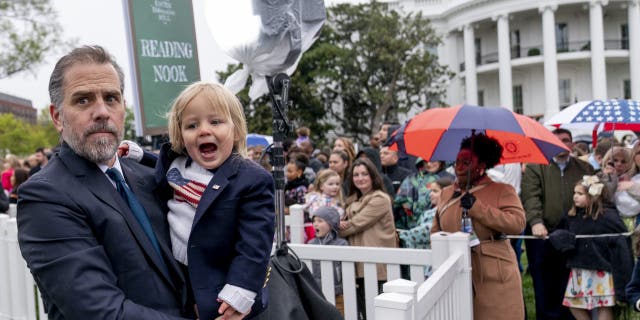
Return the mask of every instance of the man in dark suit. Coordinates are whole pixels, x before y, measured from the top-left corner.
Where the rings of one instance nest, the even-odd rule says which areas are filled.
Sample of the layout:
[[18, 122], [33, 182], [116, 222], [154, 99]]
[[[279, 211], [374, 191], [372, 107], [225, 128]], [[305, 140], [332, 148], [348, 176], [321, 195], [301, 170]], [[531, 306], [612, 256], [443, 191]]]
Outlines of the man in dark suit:
[[[59, 60], [51, 76], [49, 90], [52, 103], [49, 110], [54, 124], [61, 136], [62, 144], [60, 150], [42, 170], [22, 185], [19, 194], [17, 223], [20, 249], [42, 294], [45, 307], [50, 319], [184, 319], [192, 306], [188, 308], [184, 275], [172, 257], [163, 207], [153, 192], [155, 185], [152, 170], [130, 160], [116, 158], [116, 151], [123, 134], [125, 107], [123, 96], [123, 71], [103, 48], [95, 46], [77, 48]], [[120, 175], [127, 180], [116, 179]]]

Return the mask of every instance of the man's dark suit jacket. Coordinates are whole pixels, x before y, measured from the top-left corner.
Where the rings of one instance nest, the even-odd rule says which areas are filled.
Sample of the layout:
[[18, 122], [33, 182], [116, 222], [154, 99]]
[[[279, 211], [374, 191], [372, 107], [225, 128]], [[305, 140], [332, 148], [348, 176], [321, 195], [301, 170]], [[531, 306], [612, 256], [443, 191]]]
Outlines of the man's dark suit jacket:
[[120, 163], [127, 182], [147, 212], [164, 255], [169, 274], [159, 267], [160, 258], [129, 208], [107, 177], [97, 165], [77, 155], [66, 143], [41, 172], [27, 180], [20, 188], [17, 219], [20, 250], [41, 292], [49, 319], [179, 319], [184, 305], [184, 277], [171, 255], [166, 219], [159, 200], [152, 192], [155, 186], [153, 170], [126, 159], [121, 159]]

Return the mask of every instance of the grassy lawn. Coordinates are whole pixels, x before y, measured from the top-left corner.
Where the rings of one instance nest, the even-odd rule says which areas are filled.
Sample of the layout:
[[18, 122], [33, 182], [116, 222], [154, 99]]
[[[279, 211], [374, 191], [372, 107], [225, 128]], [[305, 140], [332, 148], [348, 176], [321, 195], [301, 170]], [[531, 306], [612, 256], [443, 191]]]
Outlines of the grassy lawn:
[[[535, 320], [535, 302], [534, 291], [531, 276], [526, 272], [522, 275], [523, 291], [526, 306], [527, 316], [527, 320]], [[633, 320], [640, 320], [640, 313], [635, 312], [629, 307], [621, 307], [616, 310], [616, 319]], [[528, 265], [526, 254], [523, 249], [521, 260], [524, 270], [526, 270]], [[523, 247], [524, 250], [524, 244]]]
[[[526, 271], [528, 266], [528, 262], [526, 254], [523, 249], [521, 257], [521, 261], [524, 271], [522, 277], [523, 293], [526, 306], [527, 318], [529, 320], [535, 320], [535, 299], [533, 286], [532, 281], [530, 274]], [[524, 248], [524, 243], [522, 247]]]

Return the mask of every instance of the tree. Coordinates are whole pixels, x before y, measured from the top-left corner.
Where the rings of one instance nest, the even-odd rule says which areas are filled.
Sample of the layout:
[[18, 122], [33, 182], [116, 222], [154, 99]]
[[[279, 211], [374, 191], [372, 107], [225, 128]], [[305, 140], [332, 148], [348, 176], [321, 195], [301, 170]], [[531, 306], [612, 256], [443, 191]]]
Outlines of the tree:
[[[438, 63], [435, 49], [440, 41], [428, 20], [419, 13], [402, 14], [388, 8], [387, 4], [374, 1], [370, 3], [357, 5], [341, 4], [328, 9], [328, 18], [319, 38], [301, 59], [296, 71], [292, 76], [292, 89], [290, 96], [293, 103], [289, 115], [295, 127], [303, 125], [310, 127], [315, 141], [325, 140], [325, 132], [339, 127], [337, 134], [353, 137], [356, 141], [363, 142], [380, 127], [384, 120], [397, 120], [399, 114], [405, 114], [413, 108], [420, 109], [440, 105], [452, 72]], [[267, 101], [263, 96], [252, 104], [266, 107], [269, 113], [252, 110], [253, 114], [267, 115], [270, 121], [270, 107], [266, 106]], [[239, 66], [233, 64], [224, 72], [218, 74], [222, 80]], [[250, 128], [252, 124], [252, 118], [248, 116]]]
[[38, 63], [42, 61], [47, 53], [52, 52], [59, 48], [64, 48], [68, 44], [60, 40], [62, 28], [57, 18], [57, 14], [54, 10], [49, 0], [26, 0], [16, 1], [0, 0], [0, 79], [18, 72], [28, 70], [34, 70]]
[[[45, 108], [40, 110], [36, 124], [31, 124], [16, 118], [10, 113], [0, 114], [0, 146], [3, 146], [0, 150], [0, 156], [4, 156], [8, 153], [15, 154], [19, 156], [25, 156], [34, 152], [37, 147], [55, 147], [60, 141], [59, 134], [54, 126], [49, 114], [49, 109]], [[131, 108], [127, 107], [124, 128], [124, 139], [136, 141], [136, 137], [134, 123], [134, 114]]]
[[124, 127], [124, 138], [125, 140], [136, 141], [135, 118], [134, 114], [133, 107], [127, 107], [126, 109], [126, 113]]
[[378, 129], [384, 120], [398, 120], [398, 114], [406, 113], [413, 108], [419, 109], [442, 104], [441, 100], [452, 73], [445, 67], [440, 65], [434, 52], [440, 41], [428, 19], [422, 17], [421, 11], [404, 15], [389, 9], [387, 4], [374, 1], [369, 4], [354, 5], [342, 4], [330, 9], [327, 23], [315, 50], [322, 54], [318, 67], [324, 71], [319, 74], [319, 86], [322, 99], [327, 106], [341, 104], [343, 108], [342, 112], [332, 110], [331, 114], [345, 131], [352, 134], [357, 138], [367, 137]]
[[43, 124], [32, 125], [14, 117], [11, 113], [0, 114], [0, 146], [2, 146], [2, 150], [0, 150], [0, 155], [4, 156], [8, 153], [15, 154], [19, 156], [25, 156], [34, 152], [37, 147], [52, 147], [56, 145], [58, 141], [58, 134], [53, 126], [51, 122]]

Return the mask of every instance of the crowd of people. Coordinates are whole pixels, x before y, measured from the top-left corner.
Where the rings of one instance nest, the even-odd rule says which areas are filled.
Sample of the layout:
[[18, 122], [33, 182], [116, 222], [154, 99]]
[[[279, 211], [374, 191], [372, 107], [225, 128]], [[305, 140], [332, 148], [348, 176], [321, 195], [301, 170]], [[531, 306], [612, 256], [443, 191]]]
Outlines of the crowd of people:
[[[323, 164], [317, 176], [334, 176], [334, 186], [341, 182], [345, 201], [334, 191], [325, 205], [335, 208], [341, 221], [339, 236], [345, 237], [349, 245], [415, 248], [430, 248], [429, 233], [440, 231], [468, 231], [479, 245], [472, 247], [474, 298], [474, 313], [477, 319], [525, 319], [525, 314], [520, 273], [526, 271], [532, 276], [535, 295], [536, 319], [591, 319], [592, 315], [598, 319], [612, 319], [614, 306], [629, 303], [635, 310], [640, 311], [640, 270], [634, 270], [634, 258], [629, 231], [635, 230], [640, 221], [640, 143], [620, 143], [613, 136], [602, 136], [587, 153], [572, 141], [572, 132], [558, 128], [552, 133], [572, 151], [557, 154], [548, 165], [532, 164], [516, 164], [498, 165], [502, 150], [495, 140], [481, 134], [464, 142], [455, 163], [414, 158], [411, 166], [406, 160], [403, 166], [399, 160], [410, 158], [389, 148], [392, 141], [379, 142], [387, 133], [382, 129], [361, 152], [356, 152], [348, 138], [338, 137], [332, 149], [317, 147], [311, 157], [329, 153], [328, 162], [324, 156], [315, 158]], [[526, 270], [519, 264], [523, 245], [521, 240], [506, 241], [506, 235], [529, 235], [523, 244], [529, 262]], [[363, 163], [363, 158], [371, 159], [370, 149], [378, 150], [381, 167], [374, 165], [376, 160]], [[315, 195], [321, 186], [309, 180], [305, 191]], [[362, 235], [353, 235], [353, 222], [363, 223]], [[319, 204], [315, 202], [307, 214], [310, 220]], [[510, 301], [496, 304], [498, 297], [509, 297]], [[379, 281], [384, 281], [385, 270], [378, 270]], [[391, 183], [389, 188], [383, 183], [385, 176]], [[307, 233], [307, 240], [313, 239], [313, 233]], [[299, 175], [305, 168], [297, 165]], [[429, 276], [431, 271], [428, 267], [424, 276]], [[606, 237], [592, 237], [607, 233]], [[300, 185], [293, 180], [292, 187]]]
[[[246, 120], [238, 99], [221, 85], [201, 81], [188, 86], [175, 100], [169, 113], [169, 141], [158, 154], [134, 152], [136, 146], [122, 143], [124, 117], [123, 72], [103, 47], [78, 47], [58, 61], [50, 79], [50, 114], [63, 142], [55, 152], [40, 148], [24, 160], [8, 154], [3, 163], [0, 212], [11, 202], [18, 203], [19, 247], [38, 285], [50, 319], [100, 319], [118, 315], [132, 319], [181, 319], [208, 318], [239, 319], [256, 316], [268, 306], [269, 256], [274, 236], [274, 183], [268, 158], [263, 146], [246, 146]], [[503, 147], [493, 138], [480, 133], [464, 139], [454, 162], [430, 161], [394, 150], [391, 136], [399, 124], [385, 123], [366, 146], [355, 144], [349, 137], [339, 136], [326, 146], [317, 145], [308, 127], [297, 128], [297, 138], [285, 141], [285, 205], [302, 204], [305, 212], [305, 242], [310, 244], [429, 249], [432, 232], [469, 232], [475, 319], [526, 319], [520, 272], [529, 272], [534, 283], [536, 319], [613, 319], [613, 307], [626, 302], [640, 312], [640, 267], [634, 265], [632, 243], [626, 232], [635, 230], [640, 221], [640, 144], [630, 138], [619, 144], [612, 136], [599, 139], [595, 148], [574, 143], [571, 132], [562, 128], [552, 131], [571, 151], [557, 154], [549, 164], [499, 164]], [[366, 319], [363, 265], [356, 264], [357, 303], [361, 319]], [[343, 310], [340, 264], [334, 263], [336, 306]], [[528, 264], [526, 271], [520, 264], [522, 241], [509, 241], [507, 235], [523, 235]], [[378, 291], [387, 278], [385, 265], [377, 265]], [[319, 281], [319, 263], [313, 263], [314, 274]], [[432, 271], [428, 266], [423, 275], [429, 277]]]
[[25, 158], [21, 158], [12, 154], [7, 154], [0, 162], [2, 162], [3, 168], [1, 174], [3, 192], [0, 195], [0, 212], [6, 212], [9, 204], [16, 204], [18, 199], [17, 191], [19, 186], [27, 180], [31, 176], [38, 172], [41, 168], [47, 164], [48, 160], [52, 153], [51, 149], [40, 147], [35, 150], [34, 153]]

